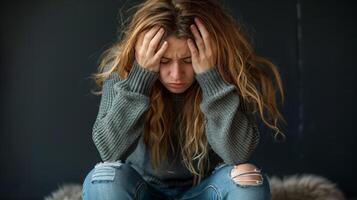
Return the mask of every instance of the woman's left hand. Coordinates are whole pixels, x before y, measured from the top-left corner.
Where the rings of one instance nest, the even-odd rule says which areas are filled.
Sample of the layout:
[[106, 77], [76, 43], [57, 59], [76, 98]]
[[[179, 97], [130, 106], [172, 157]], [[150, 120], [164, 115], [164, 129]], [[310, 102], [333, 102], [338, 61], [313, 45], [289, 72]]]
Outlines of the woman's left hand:
[[[196, 74], [202, 73], [216, 66], [217, 58], [217, 49], [210, 36], [207, 30], [204, 26], [202, 22], [196, 17], [195, 18], [195, 22], [196, 26], [192, 24], [190, 27], [194, 37], [198, 50], [191, 39], [187, 39], [188, 46], [190, 50], [191, 54], [192, 65], [194, 70]], [[201, 32], [202, 38], [200, 35]]]

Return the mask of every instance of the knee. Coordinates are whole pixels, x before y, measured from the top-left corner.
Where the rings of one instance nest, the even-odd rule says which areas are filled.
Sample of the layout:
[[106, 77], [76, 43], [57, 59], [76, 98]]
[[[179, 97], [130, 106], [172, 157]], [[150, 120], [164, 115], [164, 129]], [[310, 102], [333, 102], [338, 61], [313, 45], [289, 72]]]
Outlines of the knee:
[[122, 171], [126, 169], [122, 167], [126, 164], [119, 161], [115, 161], [117, 162], [101, 162], [95, 165], [95, 166], [86, 176], [83, 185], [83, 187], [98, 183], [107, 183], [114, 182], [118, 177], [118, 175], [122, 174]]
[[230, 173], [232, 180], [236, 183], [240, 185], [258, 185], [262, 184], [263, 178], [262, 173], [261, 175], [261, 170], [256, 167], [255, 165], [248, 163], [245, 163], [241, 164], [234, 166]]
[[129, 190], [129, 180], [133, 180], [133, 177], [136, 177], [135, 170], [131, 168], [128, 164], [123, 163], [119, 161], [114, 162], [110, 162], [98, 163], [87, 175], [83, 183], [82, 198], [87, 200], [89, 196], [89, 199], [97, 199], [95, 198], [104, 194], [107, 196], [113, 196], [111, 197], [119, 196], [125, 193]]
[[96, 164], [96, 165], [92, 171], [93, 171], [91, 177], [91, 182], [92, 184], [97, 183], [108, 183], [112, 182], [116, 184], [124, 183], [127, 184], [128, 180], [132, 180], [141, 178], [141, 177], [136, 170], [132, 168], [129, 164], [124, 163], [120, 161], [117, 161], [113, 162], [103, 162]]

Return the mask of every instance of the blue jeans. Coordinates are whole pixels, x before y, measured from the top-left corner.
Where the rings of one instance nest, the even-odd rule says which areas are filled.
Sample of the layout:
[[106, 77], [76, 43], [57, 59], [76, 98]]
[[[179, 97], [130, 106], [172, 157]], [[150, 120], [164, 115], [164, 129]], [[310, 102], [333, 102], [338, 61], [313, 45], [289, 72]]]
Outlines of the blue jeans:
[[212, 173], [204, 178], [201, 183], [195, 186], [177, 187], [162, 187], [147, 183], [140, 175], [137, 171], [128, 164], [119, 161], [115, 162], [99, 163], [87, 175], [83, 183], [82, 198], [84, 200], [109, 200], [136, 199], [140, 200], [153, 199], [157, 200], [161, 199], [184, 200], [206, 200], [210, 199], [219, 200], [223, 199], [230, 200], [271, 200], [269, 182], [267, 175], [262, 172], [262, 182], [254, 185], [241, 184], [234, 181], [231, 177], [230, 172], [234, 166], [225, 164], [216, 167]]

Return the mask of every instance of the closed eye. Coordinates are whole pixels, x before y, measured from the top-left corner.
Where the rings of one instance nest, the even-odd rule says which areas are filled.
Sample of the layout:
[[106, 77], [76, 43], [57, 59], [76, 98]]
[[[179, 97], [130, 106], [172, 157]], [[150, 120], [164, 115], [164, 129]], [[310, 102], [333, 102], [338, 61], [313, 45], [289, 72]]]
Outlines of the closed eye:
[[[159, 63], [165, 64], [169, 63], [169, 61], [162, 61]], [[187, 64], [191, 64], [191, 61], [183, 61]]]
[[[161, 60], [160, 61], [161, 64], [166, 64], [170, 62], [170, 60], [168, 60], [165, 58], [164, 58]], [[191, 58], [189, 57], [190, 58], [183, 59], [183, 62], [187, 64], [191, 64]]]

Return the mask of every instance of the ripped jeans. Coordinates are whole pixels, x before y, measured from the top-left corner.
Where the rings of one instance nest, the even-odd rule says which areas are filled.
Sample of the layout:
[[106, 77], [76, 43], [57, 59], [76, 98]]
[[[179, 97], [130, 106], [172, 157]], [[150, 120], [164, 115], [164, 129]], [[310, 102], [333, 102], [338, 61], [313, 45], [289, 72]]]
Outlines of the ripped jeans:
[[[226, 164], [222, 164], [216, 167], [212, 173], [204, 178], [201, 183], [195, 186], [175, 187], [168, 188], [150, 184], [145, 181], [135, 169], [128, 164], [119, 161], [115, 162], [110, 162], [98, 163], [87, 175], [83, 183], [82, 196], [82, 200], [119, 200], [136, 199], [141, 200], [152, 199], [157, 200], [161, 199], [176, 200], [204, 200], [208, 199], [221, 200], [270, 200], [271, 198], [268, 176], [264, 173], [259, 173], [261, 176], [261, 181], [258, 181], [254, 184], [245, 184], [239, 183], [233, 180], [230, 173], [234, 166]], [[242, 173], [243, 176], [250, 173]], [[257, 174], [257, 171], [253, 172]]]

